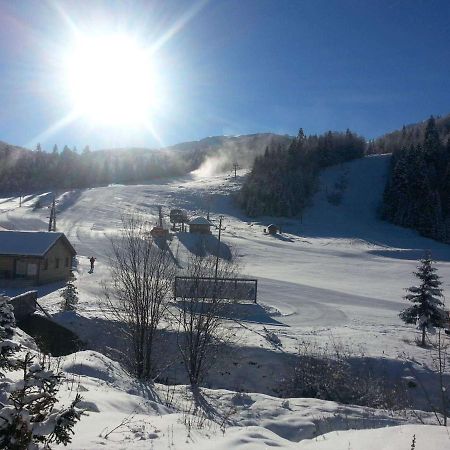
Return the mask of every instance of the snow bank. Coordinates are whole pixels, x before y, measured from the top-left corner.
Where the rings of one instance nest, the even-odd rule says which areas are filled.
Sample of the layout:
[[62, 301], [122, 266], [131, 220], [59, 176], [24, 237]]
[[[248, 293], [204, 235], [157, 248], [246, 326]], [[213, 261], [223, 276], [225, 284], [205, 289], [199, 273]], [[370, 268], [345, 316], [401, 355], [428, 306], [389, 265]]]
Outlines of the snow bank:
[[[394, 450], [414, 448], [418, 450], [442, 450], [450, 448], [450, 437], [448, 428], [444, 427], [420, 425], [405, 425], [403, 426], [386, 428], [371, 430], [352, 430], [328, 433], [308, 442], [302, 442], [297, 448], [300, 450], [346, 450], [352, 449], [359, 450]], [[411, 446], [415, 435], [415, 447]]]

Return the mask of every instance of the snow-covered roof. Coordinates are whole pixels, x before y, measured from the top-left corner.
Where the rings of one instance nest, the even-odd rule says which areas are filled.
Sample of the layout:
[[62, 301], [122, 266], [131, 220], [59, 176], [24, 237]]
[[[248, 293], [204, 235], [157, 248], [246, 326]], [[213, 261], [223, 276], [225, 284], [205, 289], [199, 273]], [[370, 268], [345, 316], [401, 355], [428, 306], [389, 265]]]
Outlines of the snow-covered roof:
[[51, 247], [62, 237], [66, 243], [75, 255], [75, 251], [63, 233], [59, 232], [24, 231], [0, 231], [0, 255], [21, 256], [44, 256]]
[[198, 216], [189, 222], [189, 225], [205, 225], [212, 226], [212, 224], [209, 220], [204, 217]]

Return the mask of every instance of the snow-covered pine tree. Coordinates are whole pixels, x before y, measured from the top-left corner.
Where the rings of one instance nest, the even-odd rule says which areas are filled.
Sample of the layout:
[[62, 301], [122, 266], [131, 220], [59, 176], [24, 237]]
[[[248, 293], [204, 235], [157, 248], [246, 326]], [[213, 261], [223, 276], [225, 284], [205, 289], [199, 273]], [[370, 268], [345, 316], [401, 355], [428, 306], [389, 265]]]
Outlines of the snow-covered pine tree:
[[407, 294], [405, 298], [414, 304], [407, 308], [400, 313], [400, 317], [405, 323], [418, 325], [422, 332], [421, 346], [425, 346], [426, 330], [436, 326], [440, 327], [443, 326], [445, 318], [443, 301], [439, 300], [443, 297], [440, 287], [441, 283], [440, 278], [437, 274], [437, 270], [433, 265], [433, 260], [428, 252], [421, 260], [416, 272], [413, 273], [421, 282], [419, 286], [414, 286], [407, 288]]
[[18, 348], [18, 345], [10, 339], [13, 337], [13, 329], [15, 326], [15, 319], [13, 311], [13, 306], [7, 301], [7, 297], [0, 296], [0, 378], [3, 377], [2, 371], [13, 368], [13, 362], [11, 358], [14, 353]]
[[62, 307], [63, 311], [75, 311], [78, 300], [78, 292], [76, 287], [74, 283], [75, 278], [72, 276], [67, 282], [64, 290], [62, 291], [61, 296], [63, 299], [62, 303]]
[[41, 449], [50, 449], [50, 443], [65, 444], [70, 443], [74, 425], [80, 419], [81, 413], [77, 406], [81, 399], [78, 393], [68, 408], [55, 408], [57, 401], [56, 396], [62, 375], [56, 374], [50, 369], [34, 361], [36, 357], [28, 353], [23, 358], [18, 355], [19, 345], [10, 339], [13, 337], [15, 321], [12, 307], [5, 298], [0, 297], [0, 333], [1, 369], [20, 371], [22, 377], [11, 379], [5, 378], [4, 374], [0, 374], [0, 448], [10, 450]]
[[2, 383], [4, 391], [9, 393], [7, 404], [0, 411], [0, 447], [8, 449], [49, 448], [51, 443], [61, 443], [65, 445], [71, 442], [71, 437], [75, 423], [80, 419], [81, 411], [76, 408], [81, 399], [78, 393], [70, 406], [62, 409], [54, 408], [57, 401], [56, 396], [61, 379], [61, 374], [56, 374], [50, 369], [46, 369], [40, 364], [35, 361], [35, 357], [28, 352], [23, 359], [19, 361], [17, 368], [21, 370], [23, 374], [19, 381]]

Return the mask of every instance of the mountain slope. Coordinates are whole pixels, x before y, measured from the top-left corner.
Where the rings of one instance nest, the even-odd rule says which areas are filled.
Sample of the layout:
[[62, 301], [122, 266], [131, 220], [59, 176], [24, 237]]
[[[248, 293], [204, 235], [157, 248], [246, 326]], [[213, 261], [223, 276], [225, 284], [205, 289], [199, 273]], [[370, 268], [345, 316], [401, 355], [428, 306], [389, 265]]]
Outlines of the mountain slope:
[[[210, 449], [212, 441], [219, 449], [258, 448], [275, 445], [281, 448], [329, 449], [368, 448], [375, 442], [390, 450], [410, 443], [415, 433], [419, 443], [426, 439], [444, 446], [448, 437], [438, 429], [408, 425], [397, 428], [324, 434], [326, 439], [315, 440], [314, 436], [350, 428], [367, 428], [399, 424], [398, 419], [384, 412], [315, 399], [275, 399], [283, 379], [288, 375], [292, 359], [302, 342], [314, 345], [339, 345], [356, 352], [355, 357], [371, 361], [383, 371], [397, 377], [411, 377], [411, 366], [434, 386], [430, 353], [414, 344], [414, 327], [402, 324], [397, 314], [405, 305], [403, 289], [411, 284], [417, 257], [430, 247], [438, 262], [439, 273], [444, 277], [444, 295], [450, 295], [450, 247], [377, 219], [377, 208], [382, 198], [383, 181], [388, 174], [390, 155], [363, 158], [325, 169], [318, 179], [319, 188], [310, 207], [305, 210], [303, 219], [263, 217], [253, 220], [241, 213], [232, 202], [232, 194], [239, 189], [245, 170], [240, 170], [237, 179], [225, 175], [201, 176], [190, 175], [157, 184], [101, 187], [67, 192], [58, 197], [58, 229], [65, 232], [78, 251], [77, 282], [80, 298], [76, 314], [60, 312], [59, 286], [40, 286], [40, 303], [60, 323], [72, 329], [87, 343], [90, 351], [77, 353], [65, 359], [63, 369], [80, 384], [88, 415], [77, 426], [72, 448], [94, 449], [107, 444], [111, 448], [199, 448]], [[120, 340], [99, 299], [102, 294], [101, 283], [109, 279], [109, 238], [119, 233], [121, 214], [134, 210], [153, 223], [157, 218], [157, 207], [161, 203], [166, 214], [172, 208], [185, 208], [190, 216], [203, 215], [209, 206], [214, 223], [223, 214], [222, 243], [235, 252], [247, 275], [258, 278], [258, 304], [236, 305], [227, 324], [237, 339], [221, 357], [204, 381], [211, 389], [202, 389], [209, 411], [229, 421], [225, 433], [215, 424], [193, 417], [189, 397], [190, 390], [182, 386], [174, 388], [156, 385], [154, 389], [132, 381], [117, 363], [95, 352], [102, 351], [120, 359]], [[36, 196], [25, 198], [21, 208], [17, 197], [0, 199], [1, 224], [6, 227], [45, 229], [51, 195], [40, 195], [43, 209], [34, 209]], [[194, 247], [196, 237], [186, 233], [175, 233], [169, 248], [181, 266]], [[173, 355], [175, 362], [161, 375], [179, 383], [187, 383], [176, 355], [176, 345], [168, 338], [164, 342], [163, 355]], [[276, 236], [265, 235], [263, 229], [272, 222], [280, 224], [284, 233]], [[427, 408], [427, 402], [416, 388], [412, 393], [417, 408]], [[132, 420], [105, 439], [106, 433], [131, 415]], [[87, 256], [97, 256], [96, 271], [90, 274]], [[276, 346], [268, 338], [273, 333], [282, 345]], [[343, 179], [339, 185], [340, 197], [331, 195]], [[163, 400], [171, 397], [175, 401], [170, 406]], [[204, 428], [196, 429], [194, 423], [202, 423]]]
[[81, 188], [118, 183], [134, 183], [154, 180], [187, 174], [191, 171], [207, 167], [209, 172], [230, 171], [234, 163], [238, 163], [240, 167], [249, 167], [257, 156], [263, 153], [268, 145], [286, 145], [291, 141], [289, 137], [270, 134], [257, 134], [248, 136], [207, 138], [200, 141], [179, 144], [175, 146], [153, 150], [143, 148], [98, 150], [92, 153], [87, 147], [81, 154], [66, 147], [61, 153], [56, 152], [32, 151], [4, 144], [0, 145], [0, 192], [22, 194], [39, 190]]
[[[405, 147], [407, 148], [413, 145], [420, 144], [423, 140], [427, 124], [427, 120], [423, 120], [423, 121], [416, 123], [403, 126], [402, 129], [389, 132], [370, 142], [368, 146], [367, 153], [370, 154], [377, 154], [392, 153], [400, 150]], [[450, 139], [450, 113], [444, 116], [435, 118], [436, 126], [440, 139], [445, 143]]]

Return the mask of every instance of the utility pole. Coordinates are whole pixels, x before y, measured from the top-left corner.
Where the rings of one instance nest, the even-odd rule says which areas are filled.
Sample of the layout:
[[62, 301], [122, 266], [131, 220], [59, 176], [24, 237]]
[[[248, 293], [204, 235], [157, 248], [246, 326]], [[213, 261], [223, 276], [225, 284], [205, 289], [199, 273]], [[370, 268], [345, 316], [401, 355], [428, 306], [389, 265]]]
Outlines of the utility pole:
[[211, 206], [212, 199], [211, 194], [207, 194], [204, 196], [203, 203], [206, 207], [207, 215], [207, 217], [206, 217], [209, 222], [210, 218], [210, 214]]
[[48, 231], [56, 231], [56, 214], [55, 197], [53, 197], [53, 199], [50, 213], [49, 220]]
[[241, 168], [240, 167], [237, 162], [236, 163], [235, 161], [233, 165], [234, 175], [235, 180], [237, 177], [237, 169]]
[[219, 218], [219, 224], [218, 231], [219, 229], [218, 239], [218, 243], [216, 259], [215, 272], [215, 286], [217, 282], [218, 268], [220, 251], [221, 235], [221, 231], [225, 230], [225, 228], [222, 228], [222, 225], [223, 215], [220, 215]]
[[53, 215], [53, 211], [52, 209], [50, 210], [49, 219], [48, 230], [49, 232], [52, 231], [52, 227]]
[[53, 217], [53, 231], [56, 232], [56, 209], [55, 198], [54, 196], [52, 205]]
[[158, 207], [159, 224], [159, 227], [162, 228], [163, 224], [163, 220], [162, 207], [161, 205], [156, 206]]

